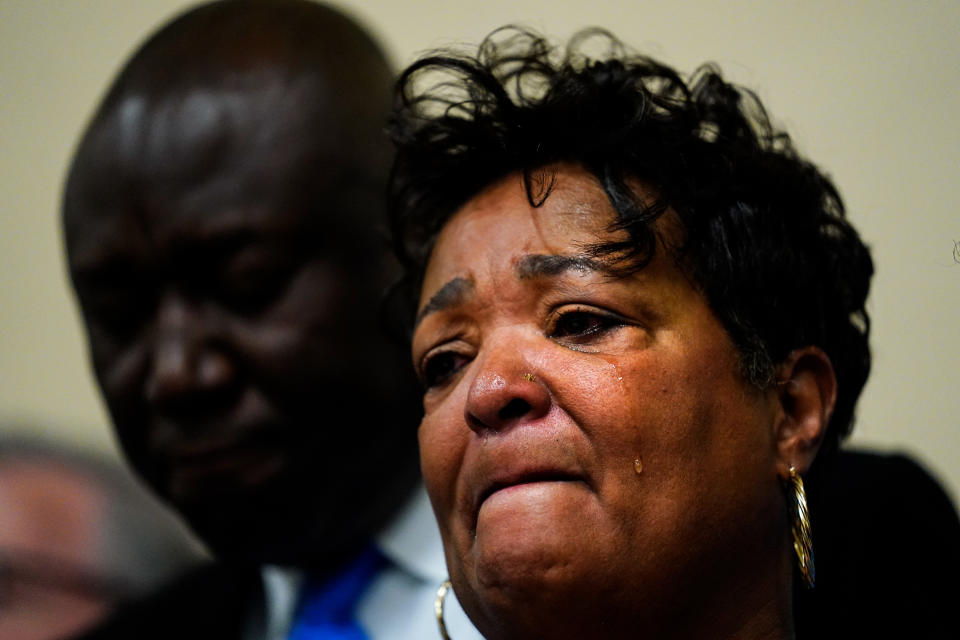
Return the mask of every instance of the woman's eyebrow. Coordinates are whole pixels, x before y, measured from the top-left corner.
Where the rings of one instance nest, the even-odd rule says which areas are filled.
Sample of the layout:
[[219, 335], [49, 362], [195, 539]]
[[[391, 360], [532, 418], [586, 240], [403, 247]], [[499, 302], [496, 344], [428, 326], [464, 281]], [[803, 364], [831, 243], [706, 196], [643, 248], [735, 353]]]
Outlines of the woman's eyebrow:
[[415, 329], [427, 315], [431, 313], [444, 310], [463, 303], [473, 292], [474, 285], [472, 280], [462, 277], [455, 277], [439, 288], [417, 315], [414, 325]]
[[593, 258], [582, 255], [567, 255], [531, 254], [518, 259], [515, 269], [519, 278], [524, 279], [558, 276], [568, 271], [578, 271], [583, 272], [588, 271], [610, 273], [610, 269], [603, 263]]

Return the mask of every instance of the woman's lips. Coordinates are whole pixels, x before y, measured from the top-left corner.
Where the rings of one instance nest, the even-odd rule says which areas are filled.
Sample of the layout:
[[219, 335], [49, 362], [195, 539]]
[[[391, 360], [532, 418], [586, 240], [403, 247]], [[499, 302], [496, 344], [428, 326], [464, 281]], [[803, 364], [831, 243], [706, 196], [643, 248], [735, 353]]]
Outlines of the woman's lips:
[[520, 474], [509, 480], [494, 481], [482, 492], [477, 502], [478, 509], [491, 496], [496, 493], [525, 485], [562, 482], [584, 482], [583, 478], [570, 473], [551, 470], [543, 470]]
[[475, 530], [481, 509], [492, 498], [503, 507], [508, 501], [519, 506], [528, 498], [534, 501], [564, 495], [572, 487], [592, 491], [589, 449], [579, 432], [569, 421], [554, 420], [518, 424], [509, 429], [471, 441], [465, 452], [461, 465], [463, 483], [459, 492], [458, 509], [468, 530]]
[[563, 484], [575, 484], [585, 488], [588, 483], [582, 474], [562, 468], [549, 466], [525, 467], [510, 469], [501, 469], [489, 477], [476, 494], [471, 516], [472, 525], [471, 529], [475, 530], [481, 511], [488, 502], [502, 503], [501, 499], [510, 500], [529, 490], [542, 496], [543, 490]]

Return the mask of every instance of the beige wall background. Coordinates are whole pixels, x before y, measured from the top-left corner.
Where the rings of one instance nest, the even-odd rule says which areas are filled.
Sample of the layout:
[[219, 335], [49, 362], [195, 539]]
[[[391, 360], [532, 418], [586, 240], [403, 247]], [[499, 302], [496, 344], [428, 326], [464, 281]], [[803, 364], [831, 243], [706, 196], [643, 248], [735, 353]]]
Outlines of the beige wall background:
[[[562, 39], [586, 24], [607, 27], [631, 44], [687, 72], [706, 59], [718, 62], [732, 79], [756, 89], [776, 119], [792, 133], [800, 148], [835, 177], [854, 221], [871, 247], [878, 267], [869, 306], [874, 320], [874, 372], [861, 401], [854, 445], [910, 451], [946, 484], [955, 501], [960, 494], [960, 394], [957, 387], [960, 364], [960, 217], [955, 209], [960, 201], [960, 66], [960, 2], [715, 1], [508, 0], [349, 0], [339, 4], [366, 22], [400, 66], [431, 46], [478, 41], [493, 28], [509, 22], [525, 23]], [[107, 419], [90, 376], [78, 318], [65, 276], [58, 213], [63, 177], [72, 148], [102, 91], [128, 54], [161, 22], [192, 2], [169, 0], [0, 0], [0, 313], [0, 429], [26, 428], [87, 447], [115, 450]]]

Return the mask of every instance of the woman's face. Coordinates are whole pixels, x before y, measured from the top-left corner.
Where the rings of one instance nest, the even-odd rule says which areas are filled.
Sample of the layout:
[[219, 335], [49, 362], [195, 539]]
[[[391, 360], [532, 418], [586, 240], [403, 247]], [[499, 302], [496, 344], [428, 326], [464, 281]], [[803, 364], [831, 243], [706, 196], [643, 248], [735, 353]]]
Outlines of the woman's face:
[[701, 294], [659, 242], [653, 262], [637, 274], [618, 278], [585, 253], [588, 245], [614, 237], [607, 231], [615, 213], [596, 181], [580, 168], [564, 165], [557, 168], [555, 189], [540, 209], [529, 206], [519, 175], [511, 175], [486, 189], [455, 214], [440, 233], [427, 268], [413, 342], [413, 359], [425, 384], [425, 414], [419, 433], [424, 478], [439, 522], [455, 592], [482, 632], [491, 637], [580, 637], [603, 621], [604, 637], [616, 637], [621, 626], [646, 635], [656, 630], [655, 619], [678, 614], [702, 597], [707, 599], [772, 555], [782, 557], [784, 535], [773, 426], [778, 408], [773, 395], [746, 384], [739, 375], [736, 349]]

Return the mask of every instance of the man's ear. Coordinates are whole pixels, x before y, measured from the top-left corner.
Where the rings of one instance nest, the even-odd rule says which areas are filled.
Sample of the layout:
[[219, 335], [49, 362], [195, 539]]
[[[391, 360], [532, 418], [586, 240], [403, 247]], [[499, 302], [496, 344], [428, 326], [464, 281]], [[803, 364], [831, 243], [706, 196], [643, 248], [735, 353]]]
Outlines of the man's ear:
[[793, 350], [778, 367], [777, 384], [777, 396], [781, 411], [775, 433], [778, 456], [778, 474], [784, 478], [788, 477], [791, 465], [801, 473], [806, 471], [814, 459], [824, 436], [836, 402], [837, 387], [836, 376], [829, 357], [818, 347], [810, 346]]

